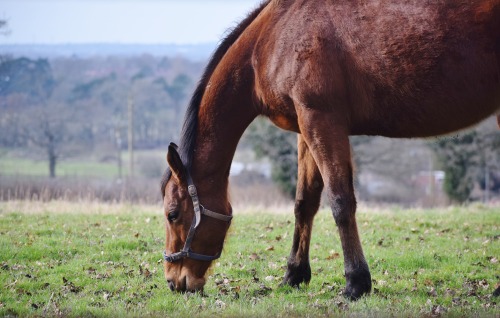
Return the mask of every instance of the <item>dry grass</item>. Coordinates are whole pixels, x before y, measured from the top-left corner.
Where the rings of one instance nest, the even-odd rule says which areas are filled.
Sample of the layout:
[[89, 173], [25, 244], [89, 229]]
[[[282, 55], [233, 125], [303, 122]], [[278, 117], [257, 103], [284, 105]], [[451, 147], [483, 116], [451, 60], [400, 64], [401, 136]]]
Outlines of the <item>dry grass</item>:
[[[135, 178], [121, 181], [102, 178], [76, 177], [67, 177], [52, 179], [44, 177], [12, 176], [0, 175], [0, 201], [13, 201], [17, 200], [38, 202], [59, 201], [90, 202], [103, 202], [115, 204], [124, 203], [154, 205], [161, 204], [162, 200], [160, 192], [160, 178]], [[231, 200], [238, 209], [244, 209], [248, 206], [261, 208], [270, 206], [274, 207], [289, 206], [293, 205], [293, 200], [287, 198], [269, 181], [247, 183], [236, 180], [231, 180], [230, 191]]]
[[[77, 201], [55, 200], [48, 201], [34, 200], [20, 200], [0, 201], [0, 213], [4, 213], [8, 211], [27, 215], [51, 213], [55, 215], [66, 214], [99, 215], [118, 215], [130, 212], [136, 210], [140, 210], [149, 214], [156, 214], [161, 215], [163, 210], [163, 205], [159, 202], [155, 204], [137, 204], [122, 202], [101, 202], [97, 200], [92, 200], [82, 199]], [[237, 202], [233, 204], [233, 212], [235, 216], [242, 215], [274, 215], [293, 216], [294, 207], [292, 202], [283, 202], [267, 205], [261, 202], [254, 204], [247, 202]], [[360, 203], [357, 209], [357, 216], [372, 215], [389, 217], [407, 213], [412, 213], [416, 215], [427, 213], [432, 210], [421, 208], [413, 208], [409, 209], [396, 206], [382, 205], [376, 205]], [[494, 205], [472, 204], [469, 208], [471, 215], [487, 209], [500, 209], [500, 205]], [[452, 213], [458, 207], [450, 206], [446, 208], [435, 209], [436, 213]], [[329, 210], [325, 204], [320, 210]]]
[[[63, 200], [42, 201], [30, 200], [12, 200], [10, 201], [0, 201], [0, 214], [9, 211], [28, 215], [45, 214], [49, 213], [54, 215], [67, 214], [98, 215], [118, 215], [130, 212], [139, 209], [144, 212], [160, 215], [164, 212], [161, 204], [133, 204], [116, 202], [112, 203], [101, 202], [94, 200], [65, 201]], [[264, 214], [287, 215], [293, 215], [293, 205], [284, 205], [265, 206], [262, 204], [252, 206], [243, 204], [238, 204], [233, 206], [234, 215], [260, 215]]]
[[[104, 203], [97, 201], [85, 200], [73, 201], [55, 200], [46, 202], [42, 201], [26, 200], [15, 200], [11, 201], [0, 202], [0, 213], [4, 213], [8, 211], [28, 215], [45, 214], [49, 213], [53, 215], [68, 214], [97, 215], [118, 215], [128, 213], [139, 206], [123, 203]], [[161, 213], [162, 209], [160, 205], [141, 205], [140, 207], [142, 211], [154, 213]]]

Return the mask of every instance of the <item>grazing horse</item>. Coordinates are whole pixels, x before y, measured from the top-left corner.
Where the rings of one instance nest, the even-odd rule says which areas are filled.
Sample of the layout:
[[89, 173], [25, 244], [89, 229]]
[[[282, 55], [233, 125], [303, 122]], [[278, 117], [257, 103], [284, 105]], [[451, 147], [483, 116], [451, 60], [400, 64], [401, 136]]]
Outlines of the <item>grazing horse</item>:
[[299, 170], [295, 209], [295, 229], [292, 248], [282, 283], [294, 286], [311, 281], [309, 249], [313, 219], [319, 207], [321, 191], [326, 191], [342, 244], [346, 282], [345, 296], [355, 300], [371, 290], [371, 276], [362, 249], [355, 219], [356, 203], [353, 187], [353, 175], [349, 139], [349, 135], [378, 135], [400, 138], [423, 137], [444, 134], [470, 126], [497, 112], [500, 107], [500, 0], [331, 0], [271, 0], [264, 2], [235, 28], [221, 43], [211, 58], [188, 106], [179, 147], [171, 143], [167, 156], [168, 168], [162, 180], [162, 189], [166, 219], [165, 274], [170, 289], [178, 291], [200, 291], [205, 283], [205, 274], [212, 261], [220, 256], [232, 213], [228, 195], [228, 175], [237, 144], [245, 129], [259, 115], [267, 116], [276, 126], [298, 133]]

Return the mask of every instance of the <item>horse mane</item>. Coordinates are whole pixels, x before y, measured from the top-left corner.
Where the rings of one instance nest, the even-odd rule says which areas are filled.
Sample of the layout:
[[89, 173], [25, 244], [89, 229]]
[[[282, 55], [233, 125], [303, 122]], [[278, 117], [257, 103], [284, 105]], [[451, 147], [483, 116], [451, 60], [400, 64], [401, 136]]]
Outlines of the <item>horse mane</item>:
[[[190, 171], [192, 164], [192, 159], [194, 154], [197, 135], [198, 119], [198, 115], [202, 99], [207, 85], [214, 71], [231, 46], [233, 45], [245, 30], [257, 17], [262, 11], [272, 0], [265, 0], [223, 38], [219, 45], [211, 57], [205, 69], [191, 98], [185, 114], [184, 122], [181, 132], [181, 137], [180, 141], [179, 154], [186, 168]], [[162, 178], [161, 185], [161, 190], [164, 197], [165, 186], [171, 175], [171, 170], [167, 168]]]

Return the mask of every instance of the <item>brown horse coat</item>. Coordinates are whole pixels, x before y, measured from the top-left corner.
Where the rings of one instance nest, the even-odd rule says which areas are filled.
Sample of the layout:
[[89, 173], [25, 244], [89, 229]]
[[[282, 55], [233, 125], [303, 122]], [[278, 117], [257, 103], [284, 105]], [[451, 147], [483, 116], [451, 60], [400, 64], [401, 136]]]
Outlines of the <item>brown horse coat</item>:
[[273, 1], [247, 30], [255, 33], [252, 64], [255, 74], [256, 95], [262, 102], [262, 111], [273, 119], [278, 126], [299, 132], [295, 108], [308, 107], [337, 112], [348, 127], [351, 134], [383, 135], [393, 137], [421, 137], [446, 133], [472, 125], [493, 113], [500, 107], [500, 5], [498, 0], [490, 1], [342, 1], [304, 0], [300, 1]]
[[[313, 219], [318, 209], [322, 189], [326, 190], [342, 244], [346, 282], [345, 294], [355, 300], [371, 290], [371, 277], [362, 249], [355, 220], [356, 203], [353, 187], [349, 136], [359, 134], [399, 137], [422, 137], [442, 134], [467, 127], [498, 111], [500, 107], [500, 0], [271, 0], [265, 2], [223, 40], [206, 69], [189, 105], [181, 138], [179, 152], [171, 145], [167, 158], [170, 167], [161, 183], [167, 219], [165, 255], [172, 255], [182, 248], [193, 221], [193, 205], [187, 193], [186, 171], [190, 171], [200, 202], [208, 209], [228, 216], [232, 211], [228, 196], [228, 176], [231, 163], [238, 142], [245, 129], [259, 115], [266, 115], [278, 126], [298, 133], [299, 168], [295, 214], [296, 218], [294, 238], [283, 283], [295, 286], [310, 281], [309, 248]], [[165, 275], [171, 290], [200, 290], [206, 282], [204, 276], [211, 263], [186, 257], [172, 263], [166, 256]], [[228, 224], [209, 218], [202, 218], [191, 245], [192, 252], [204, 255], [217, 255], [221, 251]]]

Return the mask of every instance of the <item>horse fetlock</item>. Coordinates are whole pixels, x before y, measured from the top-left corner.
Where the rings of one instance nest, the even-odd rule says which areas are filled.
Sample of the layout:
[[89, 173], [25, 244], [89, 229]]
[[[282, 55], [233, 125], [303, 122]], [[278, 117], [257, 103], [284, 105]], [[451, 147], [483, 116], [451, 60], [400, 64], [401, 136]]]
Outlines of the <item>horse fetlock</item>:
[[346, 281], [346, 289], [344, 295], [348, 298], [352, 300], [357, 300], [364, 295], [370, 293], [372, 286], [371, 275], [367, 267], [362, 267], [345, 273]]
[[287, 268], [285, 275], [282, 282], [282, 285], [288, 285], [294, 287], [298, 287], [302, 283], [308, 284], [311, 279], [311, 270], [309, 262], [305, 263], [300, 263], [298, 264], [289, 262]]

